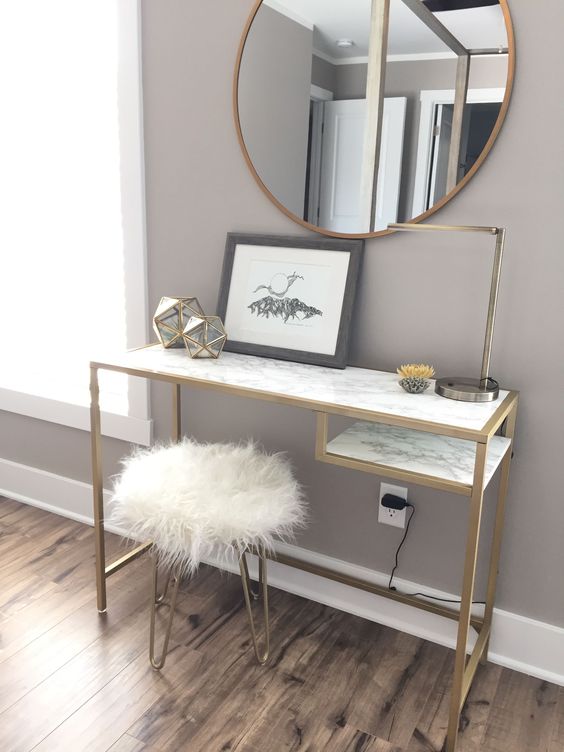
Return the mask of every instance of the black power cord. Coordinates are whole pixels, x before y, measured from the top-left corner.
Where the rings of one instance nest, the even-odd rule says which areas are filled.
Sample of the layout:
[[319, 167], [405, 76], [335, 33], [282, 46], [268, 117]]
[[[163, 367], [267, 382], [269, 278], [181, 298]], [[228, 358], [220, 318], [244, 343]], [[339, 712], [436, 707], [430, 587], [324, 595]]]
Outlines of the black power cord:
[[[410, 508], [411, 512], [408, 519], [404, 534], [396, 550], [395, 557], [395, 563], [389, 578], [388, 587], [390, 591], [397, 592], [397, 588], [392, 583], [397, 569], [399, 565], [399, 553], [407, 537], [409, 531], [410, 525], [415, 513], [415, 506], [402, 498], [391, 494], [386, 494], [382, 497], [381, 504], [387, 508], [400, 511], [406, 508]], [[429, 594], [421, 592], [404, 594], [413, 597], [421, 597], [442, 602], [460, 604], [462, 599], [450, 599], [433, 596]], [[486, 605], [484, 601], [473, 601], [473, 604], [482, 605]]]
[[[399, 553], [407, 537], [409, 531], [410, 525], [415, 513], [415, 507], [411, 504], [402, 500], [403, 502], [403, 508], [410, 508], [411, 510], [404, 534], [396, 551], [395, 556], [395, 563], [390, 575], [388, 586], [389, 590], [395, 591], [397, 590], [392, 584], [394, 578], [395, 572], [399, 565]], [[382, 503], [384, 502], [385, 496], [382, 501]]]

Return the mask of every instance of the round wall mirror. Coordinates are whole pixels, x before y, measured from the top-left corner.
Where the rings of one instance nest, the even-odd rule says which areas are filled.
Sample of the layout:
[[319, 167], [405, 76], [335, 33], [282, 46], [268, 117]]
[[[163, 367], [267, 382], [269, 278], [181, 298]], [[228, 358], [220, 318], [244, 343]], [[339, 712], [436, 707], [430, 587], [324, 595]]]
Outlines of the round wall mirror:
[[243, 33], [234, 80], [235, 119], [243, 152], [254, 175], [269, 197], [290, 217], [306, 227], [328, 235], [347, 237], [382, 235], [390, 223], [419, 221], [429, 216], [457, 193], [477, 171], [496, 139], [508, 107], [514, 69], [514, 41], [507, 0], [263, 0], [255, 5]]

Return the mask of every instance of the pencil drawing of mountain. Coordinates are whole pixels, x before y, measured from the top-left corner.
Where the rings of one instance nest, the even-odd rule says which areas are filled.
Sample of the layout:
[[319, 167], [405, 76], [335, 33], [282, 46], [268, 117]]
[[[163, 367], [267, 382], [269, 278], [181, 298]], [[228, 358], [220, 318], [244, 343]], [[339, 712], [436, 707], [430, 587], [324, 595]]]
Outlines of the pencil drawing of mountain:
[[304, 277], [295, 273], [288, 275], [279, 272], [273, 276], [268, 285], [264, 284], [259, 285], [252, 293], [256, 293], [262, 289], [268, 290], [269, 295], [252, 302], [248, 307], [252, 313], [259, 317], [274, 318], [281, 318], [286, 324], [290, 319], [302, 321], [309, 319], [315, 316], [322, 316], [324, 312], [314, 307], [306, 304], [298, 298], [287, 298], [286, 296], [291, 286], [299, 279], [304, 280]]
[[276, 299], [270, 296], [267, 296], [254, 302], [248, 306], [252, 313], [260, 317], [263, 316], [267, 318], [282, 318], [285, 324], [291, 319], [305, 320], [317, 315], [322, 316], [322, 311], [313, 307], [308, 306], [296, 298], [288, 299]]

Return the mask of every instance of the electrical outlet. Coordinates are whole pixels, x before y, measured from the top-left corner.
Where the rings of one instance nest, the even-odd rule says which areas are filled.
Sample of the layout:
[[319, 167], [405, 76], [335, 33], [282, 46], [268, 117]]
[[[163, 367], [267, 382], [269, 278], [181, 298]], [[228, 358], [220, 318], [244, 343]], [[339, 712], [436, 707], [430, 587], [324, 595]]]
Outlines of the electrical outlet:
[[401, 528], [405, 528], [406, 522], [406, 507], [402, 510], [397, 510], [388, 508], [382, 505], [382, 498], [387, 494], [391, 494], [407, 500], [408, 494], [407, 488], [394, 485], [382, 482], [380, 486], [378, 517], [378, 522], [384, 524]]

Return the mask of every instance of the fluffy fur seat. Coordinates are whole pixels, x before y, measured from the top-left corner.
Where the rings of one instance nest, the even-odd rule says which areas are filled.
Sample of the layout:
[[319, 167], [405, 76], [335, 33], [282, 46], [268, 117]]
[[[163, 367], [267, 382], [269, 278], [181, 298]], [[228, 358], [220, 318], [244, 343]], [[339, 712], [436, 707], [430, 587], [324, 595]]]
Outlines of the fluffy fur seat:
[[163, 563], [172, 566], [180, 565], [183, 571], [193, 571], [204, 557], [227, 551], [235, 545], [242, 551], [247, 545], [262, 545], [271, 550], [275, 537], [288, 538], [295, 528], [304, 523], [305, 511], [302, 491], [294, 477], [288, 459], [282, 454], [267, 455], [250, 442], [246, 444], [199, 444], [186, 438], [182, 443], [161, 446], [137, 452], [123, 462], [124, 468], [116, 482], [113, 496], [114, 508], [111, 519], [132, 538], [153, 541]]

